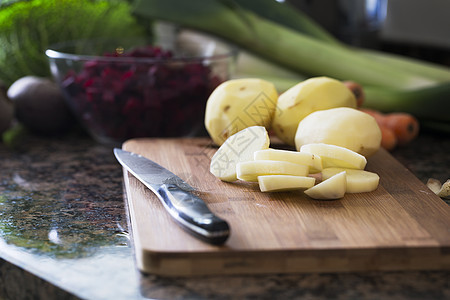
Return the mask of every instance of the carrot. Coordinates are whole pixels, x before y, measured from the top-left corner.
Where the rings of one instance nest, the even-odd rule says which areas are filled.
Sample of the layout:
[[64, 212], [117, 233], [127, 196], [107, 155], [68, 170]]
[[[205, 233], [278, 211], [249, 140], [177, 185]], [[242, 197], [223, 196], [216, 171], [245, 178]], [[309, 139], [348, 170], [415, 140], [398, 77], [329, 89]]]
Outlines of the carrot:
[[399, 112], [400, 113], [390, 113], [385, 116], [383, 124], [394, 132], [397, 137], [398, 143], [400, 145], [404, 145], [410, 142], [418, 136], [419, 130], [419, 123], [417, 119], [413, 116], [411, 114]]
[[361, 107], [364, 102], [365, 98], [365, 96], [363, 88], [359, 83], [352, 81], [343, 81], [343, 84], [349, 88], [354, 95], [357, 101], [357, 106], [358, 108]]
[[397, 145], [398, 141], [394, 131], [385, 126], [379, 126], [380, 128], [382, 137], [381, 142], [381, 147], [389, 151], [392, 151]]
[[[419, 132], [419, 123], [417, 119], [410, 114], [401, 112], [395, 113], [384, 114], [376, 110], [365, 108], [360, 108], [361, 111], [365, 112], [374, 117], [380, 128], [382, 132], [382, 146], [384, 143], [387, 148], [394, 147], [398, 145], [404, 145], [410, 142], [415, 138], [416, 138]], [[391, 141], [391, 134], [387, 132], [386, 128], [393, 132], [396, 138], [395, 146], [393, 146], [393, 141]]]

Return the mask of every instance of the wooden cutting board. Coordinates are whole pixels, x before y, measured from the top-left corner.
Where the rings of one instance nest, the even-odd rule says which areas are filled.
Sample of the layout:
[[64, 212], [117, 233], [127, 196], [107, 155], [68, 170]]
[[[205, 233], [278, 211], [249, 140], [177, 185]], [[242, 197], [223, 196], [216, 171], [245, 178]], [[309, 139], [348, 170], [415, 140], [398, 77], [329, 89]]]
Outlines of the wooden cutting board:
[[156, 196], [130, 174], [124, 171], [133, 241], [138, 268], [144, 272], [168, 276], [185, 276], [215, 274], [237, 274], [392, 270], [450, 269], [450, 207], [430, 190], [418, 179], [387, 152], [382, 149], [369, 159], [366, 169], [380, 174], [380, 186], [372, 193], [346, 194], [343, 199], [328, 201], [313, 200], [304, 195], [302, 191], [275, 193], [262, 193], [256, 184], [242, 182], [228, 183], [222, 182], [209, 173], [210, 159], [217, 149], [208, 138], [190, 139], [136, 139], [128, 141], [123, 145], [123, 149], [135, 152], [153, 160], [172, 171], [195, 188], [213, 212], [228, 221], [231, 227], [231, 236], [223, 246], [212, 246], [194, 238], [179, 227], [169, 216]]

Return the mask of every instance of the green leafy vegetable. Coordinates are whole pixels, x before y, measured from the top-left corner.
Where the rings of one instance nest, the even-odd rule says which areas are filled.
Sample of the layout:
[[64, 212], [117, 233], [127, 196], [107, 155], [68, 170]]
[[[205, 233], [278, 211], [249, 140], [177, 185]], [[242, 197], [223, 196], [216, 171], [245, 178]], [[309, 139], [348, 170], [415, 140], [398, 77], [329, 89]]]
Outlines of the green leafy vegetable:
[[47, 59], [44, 52], [50, 45], [64, 41], [102, 37], [108, 38], [138, 36], [146, 35], [145, 27], [140, 24], [130, 12], [130, 6], [126, 1], [86, 0], [31, 0], [29, 1], [17, 1], [11, 4], [0, 6], [0, 77], [8, 86], [17, 79], [27, 75], [46, 76], [50, 75]]

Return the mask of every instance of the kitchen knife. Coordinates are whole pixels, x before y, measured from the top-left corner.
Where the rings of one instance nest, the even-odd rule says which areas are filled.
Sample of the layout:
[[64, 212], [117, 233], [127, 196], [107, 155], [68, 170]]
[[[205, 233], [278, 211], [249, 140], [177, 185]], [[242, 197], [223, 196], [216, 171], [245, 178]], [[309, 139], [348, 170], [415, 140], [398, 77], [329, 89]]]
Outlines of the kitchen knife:
[[177, 222], [184, 229], [195, 236], [209, 243], [217, 245], [222, 244], [227, 240], [230, 230], [228, 223], [211, 212], [204, 201], [200, 198], [192, 193], [195, 189], [171, 172], [158, 164], [138, 154], [115, 148], [114, 153], [119, 163], [128, 171], [158, 196], [167, 211]]

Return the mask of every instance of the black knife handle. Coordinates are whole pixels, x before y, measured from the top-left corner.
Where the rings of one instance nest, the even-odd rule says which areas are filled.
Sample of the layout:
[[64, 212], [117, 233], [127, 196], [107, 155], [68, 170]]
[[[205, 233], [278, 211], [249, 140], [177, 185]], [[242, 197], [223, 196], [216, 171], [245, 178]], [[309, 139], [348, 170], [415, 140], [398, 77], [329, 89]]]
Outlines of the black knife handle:
[[175, 184], [163, 184], [158, 188], [157, 193], [160, 199], [168, 211], [178, 222], [184, 229], [205, 241], [212, 244], [219, 245], [224, 243], [229, 236], [230, 229], [228, 223], [224, 220], [218, 217], [211, 212], [204, 201], [197, 196], [181, 188]]

